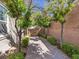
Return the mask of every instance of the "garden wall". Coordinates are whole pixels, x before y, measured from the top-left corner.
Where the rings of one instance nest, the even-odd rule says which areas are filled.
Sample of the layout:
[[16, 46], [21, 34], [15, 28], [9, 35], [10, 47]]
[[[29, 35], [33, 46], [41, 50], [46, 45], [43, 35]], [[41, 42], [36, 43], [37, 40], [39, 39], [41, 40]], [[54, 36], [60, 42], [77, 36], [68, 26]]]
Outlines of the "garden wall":
[[[79, 43], [79, 4], [78, 4], [69, 15], [65, 18], [66, 22], [64, 25], [64, 40], [68, 42], [73, 43], [76, 45], [78, 45]], [[60, 29], [61, 26], [59, 22], [52, 22], [52, 24], [50, 28], [49, 29], [49, 33], [47, 34], [52, 35], [53, 35], [59, 39], [60, 39], [60, 33], [61, 29], [60, 31], [61, 27]]]

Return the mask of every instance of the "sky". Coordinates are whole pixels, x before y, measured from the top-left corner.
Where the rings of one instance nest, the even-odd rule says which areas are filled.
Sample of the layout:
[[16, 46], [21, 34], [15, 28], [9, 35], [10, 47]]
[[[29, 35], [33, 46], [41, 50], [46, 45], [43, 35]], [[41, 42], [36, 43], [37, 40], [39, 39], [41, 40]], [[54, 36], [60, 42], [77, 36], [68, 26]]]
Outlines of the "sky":
[[44, 0], [33, 0], [33, 3], [38, 6], [41, 7], [45, 6], [44, 5]]
[[33, 0], [33, 3], [38, 6], [40, 7], [44, 7], [46, 3], [46, 1], [44, 0]]
[[42, 11], [44, 6], [47, 4], [46, 0], [32, 0], [34, 5], [38, 7], [40, 7], [40, 9], [36, 8], [35, 10], [37, 10], [38, 12], [38, 10]]

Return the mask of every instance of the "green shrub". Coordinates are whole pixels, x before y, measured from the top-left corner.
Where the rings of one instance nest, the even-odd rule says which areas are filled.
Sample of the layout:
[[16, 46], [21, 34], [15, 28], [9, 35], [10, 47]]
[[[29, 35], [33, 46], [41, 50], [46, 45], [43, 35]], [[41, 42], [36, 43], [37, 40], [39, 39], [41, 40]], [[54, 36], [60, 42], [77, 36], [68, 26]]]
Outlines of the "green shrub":
[[15, 59], [24, 59], [24, 54], [21, 52], [20, 52], [16, 54]]
[[72, 54], [72, 59], [79, 59], [79, 55], [78, 54], [74, 54], [73, 56]]
[[50, 44], [55, 45], [57, 44], [57, 42], [56, 38], [52, 36], [53, 37], [48, 37], [47, 39]]
[[7, 58], [8, 59], [24, 59], [24, 54], [22, 52], [18, 52], [18, 53], [9, 54]]
[[72, 56], [74, 54], [79, 54], [79, 49], [72, 45], [67, 43], [64, 43], [62, 46], [62, 50], [70, 56]]
[[11, 54], [6, 58], [9, 59], [15, 59], [15, 54], [13, 54], [15, 53]]
[[27, 47], [29, 42], [29, 37], [24, 37], [22, 40], [22, 45], [23, 47]]

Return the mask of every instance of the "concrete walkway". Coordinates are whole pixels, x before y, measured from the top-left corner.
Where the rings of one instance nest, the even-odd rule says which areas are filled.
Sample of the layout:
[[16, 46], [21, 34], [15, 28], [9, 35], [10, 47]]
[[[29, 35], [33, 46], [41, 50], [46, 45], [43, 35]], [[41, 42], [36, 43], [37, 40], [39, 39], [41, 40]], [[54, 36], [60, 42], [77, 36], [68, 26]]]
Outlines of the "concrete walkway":
[[5, 37], [5, 35], [0, 34], [0, 52], [3, 54], [8, 50], [11, 48], [10, 40]]
[[50, 45], [45, 39], [41, 39], [41, 40], [38, 38], [32, 38], [30, 41], [29, 46], [27, 51], [27, 55], [25, 59], [71, 59], [61, 51], [54, 46]]

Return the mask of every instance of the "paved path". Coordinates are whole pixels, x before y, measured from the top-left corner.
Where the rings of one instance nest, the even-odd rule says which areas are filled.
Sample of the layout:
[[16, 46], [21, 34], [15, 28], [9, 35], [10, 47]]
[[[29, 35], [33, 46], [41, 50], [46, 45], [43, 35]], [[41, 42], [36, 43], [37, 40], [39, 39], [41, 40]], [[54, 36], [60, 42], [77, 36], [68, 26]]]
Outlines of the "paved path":
[[0, 52], [3, 53], [4, 53], [11, 48], [10, 40], [5, 37], [5, 36], [0, 34]]
[[45, 39], [41, 39], [41, 40], [37, 38], [36, 40], [36, 38], [32, 38], [30, 41], [30, 43], [27, 51], [27, 55], [25, 59], [71, 59], [69, 58], [61, 51], [54, 46], [50, 45]]

